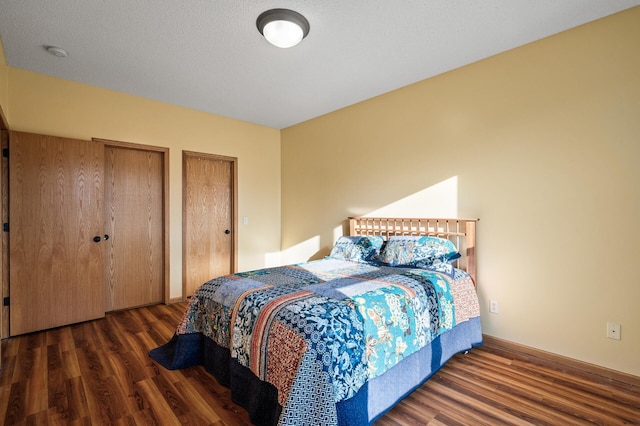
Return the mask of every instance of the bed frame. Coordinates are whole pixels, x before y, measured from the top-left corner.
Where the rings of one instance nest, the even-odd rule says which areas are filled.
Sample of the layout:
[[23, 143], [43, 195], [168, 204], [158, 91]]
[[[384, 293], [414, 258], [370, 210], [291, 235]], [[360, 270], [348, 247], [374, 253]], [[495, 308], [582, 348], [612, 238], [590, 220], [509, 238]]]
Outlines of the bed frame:
[[476, 223], [480, 219], [468, 218], [385, 218], [363, 217], [349, 217], [349, 235], [353, 236], [360, 235], [382, 235], [385, 240], [392, 236], [398, 235], [433, 236], [449, 239], [458, 247], [461, 257], [455, 261], [454, 266], [467, 272], [477, 288], [476, 251]]
[[[483, 342], [479, 315], [456, 325], [450, 330], [438, 335], [431, 343], [412, 353], [385, 373], [370, 379], [351, 397], [335, 403], [335, 414], [339, 425], [371, 425], [386, 412], [432, 376], [456, 353], [467, 351]], [[230, 349], [219, 345], [201, 333], [176, 334], [169, 342], [151, 351], [151, 356], [166, 368], [173, 369], [201, 365], [223, 385], [230, 387], [232, 400], [246, 409], [252, 421], [261, 424], [277, 424], [284, 408], [278, 404], [277, 389], [271, 384], [262, 381], [236, 359], [232, 358]], [[395, 235], [427, 235], [450, 239], [457, 246], [462, 256], [456, 266], [467, 271], [475, 283], [476, 278], [475, 239], [476, 223], [478, 219], [392, 218], [350, 217], [350, 235], [381, 235], [385, 239]], [[468, 278], [464, 277], [467, 290], [471, 290]], [[306, 398], [307, 402], [313, 403], [313, 398]]]

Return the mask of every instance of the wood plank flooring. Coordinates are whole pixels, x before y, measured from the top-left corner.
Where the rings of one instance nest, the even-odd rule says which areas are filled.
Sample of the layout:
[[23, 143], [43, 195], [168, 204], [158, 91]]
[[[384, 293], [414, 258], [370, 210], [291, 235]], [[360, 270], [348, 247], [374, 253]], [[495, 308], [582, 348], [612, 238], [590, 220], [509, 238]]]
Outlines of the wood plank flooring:
[[[151, 360], [147, 352], [171, 338], [185, 308], [185, 304], [151, 306], [109, 314], [103, 319], [8, 339], [2, 342], [2, 369], [0, 373], [0, 423], [7, 425], [222, 425], [236, 426], [250, 424], [245, 411], [231, 401], [230, 392], [199, 367], [175, 371], [167, 371]], [[640, 378], [594, 368], [584, 369], [586, 365], [488, 338], [485, 344], [465, 355], [457, 355], [434, 377], [382, 417], [375, 425], [600, 425], [640, 424]]]

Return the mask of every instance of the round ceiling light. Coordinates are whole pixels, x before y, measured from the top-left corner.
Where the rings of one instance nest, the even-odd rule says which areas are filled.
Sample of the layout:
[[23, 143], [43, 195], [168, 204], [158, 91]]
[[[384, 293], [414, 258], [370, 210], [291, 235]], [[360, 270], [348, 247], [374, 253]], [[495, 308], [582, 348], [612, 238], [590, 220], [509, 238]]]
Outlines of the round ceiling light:
[[67, 51], [61, 48], [54, 46], [47, 46], [46, 49], [49, 53], [55, 56], [60, 57], [67, 57], [68, 55]]
[[309, 34], [310, 25], [306, 18], [302, 15], [294, 11], [286, 9], [271, 9], [260, 14], [256, 22], [257, 27], [261, 34], [272, 44], [281, 48], [288, 48], [296, 45]]

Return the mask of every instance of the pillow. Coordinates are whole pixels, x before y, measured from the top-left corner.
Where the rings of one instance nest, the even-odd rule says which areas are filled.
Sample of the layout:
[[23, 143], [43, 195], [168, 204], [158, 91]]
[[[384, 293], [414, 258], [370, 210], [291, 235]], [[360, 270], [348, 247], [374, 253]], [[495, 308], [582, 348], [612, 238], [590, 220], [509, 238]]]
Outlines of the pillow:
[[380, 262], [390, 266], [415, 266], [422, 262], [432, 263], [436, 259], [443, 261], [450, 262], [460, 257], [457, 248], [451, 241], [442, 238], [427, 236], [391, 236], [383, 249], [377, 258]]
[[381, 236], [341, 236], [336, 243], [328, 256], [331, 258], [356, 262], [366, 263], [372, 260], [377, 256], [384, 241]]
[[440, 258], [436, 258], [434, 259], [429, 259], [422, 261], [417, 262], [415, 266], [417, 268], [433, 271], [445, 274], [455, 279], [455, 269], [451, 263], [452, 259]]

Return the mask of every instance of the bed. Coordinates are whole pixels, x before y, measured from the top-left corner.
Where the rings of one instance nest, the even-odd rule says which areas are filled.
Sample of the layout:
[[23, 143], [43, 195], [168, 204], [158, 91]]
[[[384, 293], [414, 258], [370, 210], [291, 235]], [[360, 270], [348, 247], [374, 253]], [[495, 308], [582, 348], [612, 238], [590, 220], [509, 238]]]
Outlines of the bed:
[[349, 236], [339, 237], [327, 258], [302, 263], [233, 274], [213, 279], [202, 285], [191, 299], [182, 320], [170, 341], [150, 352], [150, 356], [167, 369], [178, 369], [202, 364], [221, 383], [231, 389], [232, 399], [247, 410], [251, 421], [258, 425], [369, 425], [438, 371], [452, 356], [482, 343], [478, 300], [476, 293], [476, 219], [388, 218], [351, 217], [349, 221]]

